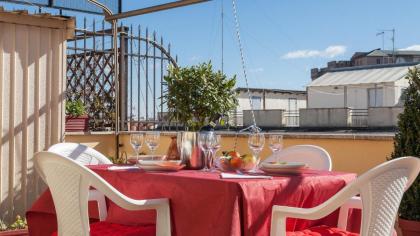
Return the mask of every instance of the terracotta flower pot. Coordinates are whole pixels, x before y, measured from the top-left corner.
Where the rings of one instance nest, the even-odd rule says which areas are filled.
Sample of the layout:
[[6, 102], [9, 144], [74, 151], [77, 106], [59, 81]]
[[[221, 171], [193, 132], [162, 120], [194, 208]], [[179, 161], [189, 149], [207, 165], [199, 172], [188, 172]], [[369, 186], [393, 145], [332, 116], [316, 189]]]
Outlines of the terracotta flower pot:
[[88, 131], [88, 128], [89, 118], [86, 114], [82, 116], [75, 117], [71, 116], [66, 116], [65, 127], [65, 131], [68, 132], [84, 132]]
[[28, 236], [29, 234], [27, 229], [21, 229], [17, 230], [12, 230], [4, 231], [0, 231], [0, 236]]
[[414, 221], [406, 220], [399, 218], [398, 223], [399, 221], [399, 226], [402, 232], [402, 235], [405, 236], [419, 236], [420, 234], [420, 221]]

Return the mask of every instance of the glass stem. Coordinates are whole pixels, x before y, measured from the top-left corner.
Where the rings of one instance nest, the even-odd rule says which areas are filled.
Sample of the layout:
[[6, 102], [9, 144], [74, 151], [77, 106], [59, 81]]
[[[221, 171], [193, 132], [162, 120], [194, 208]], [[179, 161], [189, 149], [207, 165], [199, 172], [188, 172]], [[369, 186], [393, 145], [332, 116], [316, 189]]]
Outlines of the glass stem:
[[204, 153], [205, 157], [204, 155], [204, 166], [203, 170], [207, 171], [208, 169], [208, 162], [209, 150], [206, 150]]
[[215, 154], [213, 149], [210, 150], [210, 155], [208, 159], [208, 165], [210, 170], [213, 170], [214, 168], [214, 154]]

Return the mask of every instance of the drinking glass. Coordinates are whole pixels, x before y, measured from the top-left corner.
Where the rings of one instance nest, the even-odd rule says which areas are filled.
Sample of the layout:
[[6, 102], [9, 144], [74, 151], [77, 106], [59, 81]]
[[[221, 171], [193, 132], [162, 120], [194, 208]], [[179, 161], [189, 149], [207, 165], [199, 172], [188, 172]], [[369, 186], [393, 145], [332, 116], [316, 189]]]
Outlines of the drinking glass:
[[221, 148], [220, 139], [221, 141], [221, 135], [216, 135], [218, 134], [213, 133], [210, 140], [210, 152], [211, 154], [208, 160], [209, 167], [212, 172], [216, 171], [215, 163], [216, 159], [216, 155], [217, 151]]
[[140, 150], [143, 144], [144, 138], [144, 137], [143, 133], [134, 133], [130, 135], [130, 143], [132, 147], [136, 153], [136, 158], [138, 161], [139, 157]]
[[257, 172], [259, 168], [258, 169], [260, 161], [259, 155], [262, 150], [264, 146], [265, 140], [265, 135], [261, 133], [257, 132], [258, 133], [251, 133], [248, 138], [248, 145], [250, 149], [251, 149], [256, 160], [256, 163], [254, 167], [251, 171], [252, 172]]
[[283, 137], [282, 135], [274, 134], [270, 134], [269, 137], [269, 146], [273, 154], [282, 150], [283, 146]]
[[203, 167], [202, 171], [209, 171], [211, 170], [208, 168], [208, 160], [211, 149], [211, 136], [214, 135], [210, 132], [200, 132], [198, 135], [198, 144], [204, 153], [204, 169]]
[[160, 136], [160, 132], [154, 131], [146, 133], [145, 137], [145, 141], [148, 147], [151, 151], [151, 155], [154, 155], [155, 151], [159, 145]]

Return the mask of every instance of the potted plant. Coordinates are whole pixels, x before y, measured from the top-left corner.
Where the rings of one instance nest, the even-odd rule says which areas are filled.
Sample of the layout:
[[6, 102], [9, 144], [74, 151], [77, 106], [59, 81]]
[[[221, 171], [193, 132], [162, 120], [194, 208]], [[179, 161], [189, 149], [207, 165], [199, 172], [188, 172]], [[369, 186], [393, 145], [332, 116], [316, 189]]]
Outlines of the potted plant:
[[[409, 70], [407, 77], [409, 81], [409, 87], [405, 90], [403, 95], [404, 105], [404, 111], [399, 115], [398, 128], [394, 141], [394, 151], [392, 154], [391, 158], [396, 158], [406, 156], [411, 156], [420, 157], [420, 71], [417, 67]], [[420, 178], [419, 175], [409, 189], [405, 192], [399, 210], [399, 226], [404, 236], [409, 236], [420, 235]]]
[[66, 104], [66, 112], [65, 127], [65, 131], [68, 132], [78, 132], [82, 131], [85, 132], [88, 130], [89, 118], [87, 115], [83, 102], [79, 99], [78, 100], [72, 101], [67, 101]]
[[29, 235], [28, 232], [27, 228], [27, 224], [26, 219], [22, 219], [18, 214], [16, 217], [16, 221], [10, 225], [8, 227], [1, 219], [0, 222], [0, 236], [25, 236]]
[[175, 67], [169, 67], [168, 75], [163, 78], [167, 84], [168, 90], [162, 99], [166, 104], [168, 111], [168, 121], [175, 121], [183, 126], [186, 132], [180, 133], [181, 150], [181, 159], [186, 160], [187, 168], [198, 169], [202, 167], [202, 162], [195, 160], [200, 158], [200, 151], [197, 147], [197, 132], [203, 127], [213, 123], [221, 117], [236, 108], [237, 104], [237, 95], [234, 89], [236, 82], [236, 76], [229, 78], [220, 71], [214, 71], [210, 62], [194, 66], [181, 68]]

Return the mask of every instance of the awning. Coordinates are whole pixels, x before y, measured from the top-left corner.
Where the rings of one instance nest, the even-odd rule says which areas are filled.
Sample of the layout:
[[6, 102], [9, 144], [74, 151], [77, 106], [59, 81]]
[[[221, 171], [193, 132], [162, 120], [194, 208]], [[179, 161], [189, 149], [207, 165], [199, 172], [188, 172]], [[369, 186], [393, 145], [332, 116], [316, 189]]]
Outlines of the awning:
[[332, 86], [347, 85], [368, 84], [383, 83], [390, 82], [394, 82], [403, 78], [407, 75], [408, 69], [418, 65], [419, 64], [413, 63], [409, 64], [397, 64], [376, 66], [356, 67], [337, 69], [333, 71], [328, 72], [320, 77], [311, 82], [307, 87], [318, 86]]

